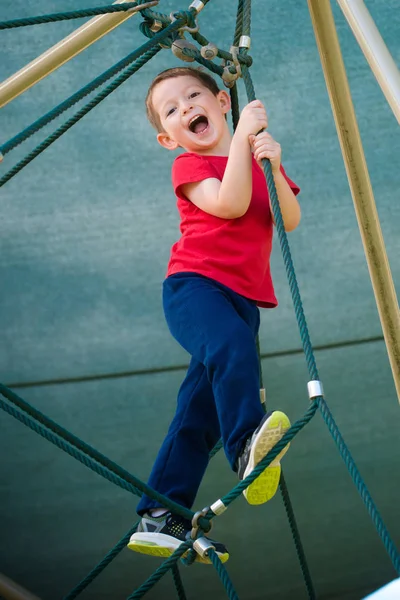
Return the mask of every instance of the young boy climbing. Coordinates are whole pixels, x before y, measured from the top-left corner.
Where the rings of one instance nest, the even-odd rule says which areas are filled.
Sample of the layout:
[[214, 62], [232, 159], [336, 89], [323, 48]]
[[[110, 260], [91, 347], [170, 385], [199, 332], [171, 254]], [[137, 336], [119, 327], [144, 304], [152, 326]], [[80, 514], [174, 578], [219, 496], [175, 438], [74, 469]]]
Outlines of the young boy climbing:
[[[299, 189], [286, 175], [281, 163], [281, 147], [266, 130], [268, 124], [265, 108], [258, 99], [244, 106], [235, 132], [232, 137], [226, 118], [230, 105], [229, 93], [219, 89], [213, 78], [201, 71], [180, 66], [160, 73], [151, 84], [146, 101], [148, 119], [156, 129], [158, 144], [169, 150], [184, 149], [173, 163], [172, 180], [180, 216], [181, 237], [172, 247], [167, 276], [163, 285], [163, 306], [170, 332], [191, 356], [189, 368], [178, 394], [176, 413], [157, 457], [148, 482], [151, 487], [183, 506], [191, 508], [207, 466], [210, 452], [221, 437], [228, 461], [241, 480], [245, 478], [290, 427], [289, 418], [280, 411], [264, 414], [259, 395], [259, 366], [256, 343], [260, 320], [259, 307], [273, 308], [277, 305], [270, 272], [273, 221], [261, 158], [270, 160], [286, 231], [294, 230], [300, 222], [300, 209], [296, 197]], [[142, 519], [128, 546], [133, 550], [157, 556], [168, 556], [191, 535], [191, 523], [144, 495], [136, 509]], [[277, 489], [281, 470], [279, 460], [287, 451], [288, 445], [261, 475], [243, 492], [249, 504], [261, 504], [272, 498]], [[213, 542], [219, 556], [224, 562], [230, 556], [222, 543]]]

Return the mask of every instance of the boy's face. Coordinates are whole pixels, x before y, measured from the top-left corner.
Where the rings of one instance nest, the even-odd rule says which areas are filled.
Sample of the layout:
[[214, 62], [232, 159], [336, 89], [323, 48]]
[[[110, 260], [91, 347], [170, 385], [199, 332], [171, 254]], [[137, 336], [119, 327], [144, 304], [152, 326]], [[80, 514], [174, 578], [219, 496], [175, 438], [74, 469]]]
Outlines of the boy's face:
[[225, 116], [230, 108], [230, 97], [223, 89], [216, 96], [197, 79], [190, 76], [181, 76], [162, 81], [154, 88], [152, 99], [153, 106], [159, 117], [163, 131], [156, 136], [162, 147], [172, 150], [182, 146], [186, 151], [204, 154], [210, 153], [220, 145], [222, 140], [230, 135]]

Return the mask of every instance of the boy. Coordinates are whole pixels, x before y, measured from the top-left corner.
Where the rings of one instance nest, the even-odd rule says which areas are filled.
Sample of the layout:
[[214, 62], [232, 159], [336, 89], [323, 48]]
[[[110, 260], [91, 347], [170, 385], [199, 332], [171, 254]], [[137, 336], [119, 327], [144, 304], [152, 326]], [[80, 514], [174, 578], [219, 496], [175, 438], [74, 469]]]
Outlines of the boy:
[[[281, 151], [278, 143], [264, 130], [268, 124], [265, 108], [258, 99], [243, 108], [235, 134], [231, 135], [226, 119], [230, 106], [230, 97], [208, 74], [186, 67], [177, 67], [160, 73], [151, 84], [146, 101], [148, 119], [156, 129], [159, 144], [170, 151], [181, 147], [185, 152], [176, 158], [172, 170], [172, 179], [181, 219], [181, 239], [173, 245], [166, 279], [163, 285], [163, 303], [166, 319], [172, 334], [191, 356], [190, 366], [178, 395], [177, 411], [158, 455], [149, 479], [149, 486], [189, 509], [192, 505], [207, 466], [209, 453], [221, 436], [229, 463], [240, 479], [244, 479], [290, 427], [289, 419], [282, 411], [264, 414], [259, 397], [259, 369], [256, 340], [260, 319], [258, 306], [271, 308], [277, 305], [271, 278], [269, 262], [271, 250], [273, 223], [264, 173], [260, 167], [262, 157], [270, 160], [286, 230], [293, 230], [300, 222], [300, 208], [295, 196], [300, 190], [286, 175], [280, 164]], [[190, 535], [191, 523], [167, 510], [155, 501], [143, 496], [136, 510], [142, 519], [129, 544], [131, 550], [159, 556], [169, 556]], [[243, 492], [249, 504], [262, 504], [276, 493], [281, 470], [279, 460], [287, 450], [288, 445], [265, 471]], [[225, 562], [229, 556], [226, 546], [214, 541], [218, 556]]]

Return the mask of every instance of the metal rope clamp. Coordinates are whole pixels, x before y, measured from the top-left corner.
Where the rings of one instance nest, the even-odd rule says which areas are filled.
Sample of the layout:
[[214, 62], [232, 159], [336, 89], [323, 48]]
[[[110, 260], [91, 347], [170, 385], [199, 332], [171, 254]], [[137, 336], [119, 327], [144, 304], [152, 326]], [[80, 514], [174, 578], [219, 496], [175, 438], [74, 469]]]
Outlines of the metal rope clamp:
[[193, 544], [193, 548], [203, 559], [208, 557], [209, 555], [209, 551], [212, 550], [216, 550], [215, 546], [214, 546], [210, 540], [205, 537], [200, 537], [195, 540]]
[[[224, 61], [225, 63], [224, 70], [223, 68], [222, 78], [226, 87], [231, 88], [233, 87], [237, 79], [242, 76], [241, 68], [240, 63], [238, 59], [239, 48], [236, 46], [232, 46], [230, 49], [230, 53], [232, 56], [232, 61]], [[234, 66], [235, 72], [230, 71]]]
[[[196, 540], [200, 527], [198, 522], [200, 518], [205, 517], [208, 512], [211, 509], [208, 507], [204, 507], [201, 511], [197, 511], [194, 515], [192, 519], [191, 539]], [[211, 531], [212, 526], [212, 522], [210, 520], [209, 523], [210, 527], [209, 531]]]
[[211, 43], [209, 43], [206, 45], [201, 47], [200, 53], [203, 58], [208, 60], [212, 60], [217, 57], [218, 53], [218, 48], [215, 44]]
[[195, 58], [191, 56], [189, 56], [184, 53], [184, 49], [195, 50], [196, 52], [197, 48], [185, 39], [177, 39], [172, 42], [171, 49], [175, 56], [183, 61], [188, 62], [194, 62]]

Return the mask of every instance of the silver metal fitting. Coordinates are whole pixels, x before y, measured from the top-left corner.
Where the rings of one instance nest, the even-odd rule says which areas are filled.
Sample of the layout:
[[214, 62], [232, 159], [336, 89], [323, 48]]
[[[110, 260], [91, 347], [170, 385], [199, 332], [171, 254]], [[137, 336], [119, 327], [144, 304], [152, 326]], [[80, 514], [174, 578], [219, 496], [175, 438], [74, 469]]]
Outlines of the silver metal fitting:
[[310, 399], [311, 400], [320, 396], [324, 396], [324, 392], [322, 382], [318, 380], [312, 380], [307, 383], [308, 394]]
[[200, 54], [201, 52], [202, 57], [208, 60], [212, 60], [217, 57], [218, 53], [218, 48], [215, 44], [211, 43], [201, 47]]
[[185, 39], [177, 39], [172, 43], [171, 48], [172, 51], [175, 56], [183, 61], [188, 62], [194, 62], [195, 58], [184, 54], [183, 49], [188, 48], [186, 49], [197, 50], [197, 48], [192, 44]]
[[215, 551], [215, 547], [211, 542], [210, 540], [205, 537], [200, 537], [195, 540], [193, 544], [193, 549], [203, 558], [207, 558], [208, 554], [211, 549]]
[[[192, 519], [191, 539], [195, 540], [197, 536], [198, 532], [200, 528], [199, 523], [198, 525], [199, 518], [204, 517], [208, 512], [210, 510], [209, 507], [204, 507], [201, 511], [197, 511], [194, 515]], [[209, 520], [210, 527], [209, 531], [211, 530], [212, 526], [212, 522], [210, 521]]]
[[226, 87], [231, 88], [233, 87], [235, 83], [238, 78], [238, 73], [232, 73], [231, 74], [229, 65], [228, 65], [224, 67], [223, 72], [221, 77], [222, 77], [224, 84]]
[[260, 400], [261, 404], [265, 404], [266, 402], [266, 392], [265, 388], [261, 388], [260, 391]]
[[150, 28], [151, 31], [155, 33], [156, 33], [162, 29], [163, 27], [163, 26], [162, 22], [158, 20], [154, 20]]
[[218, 499], [217, 501], [213, 503], [210, 507], [210, 509], [214, 514], [218, 516], [220, 515], [227, 510], [227, 506], [223, 503], [221, 499]]
[[195, 0], [190, 4], [189, 9], [189, 10], [192, 9], [192, 8], [196, 10], [197, 14], [204, 8], [205, 4], [200, 0]]
[[243, 34], [240, 38], [239, 43], [239, 48], [243, 48], [250, 49], [251, 44], [251, 40], [250, 36], [244, 35]]

